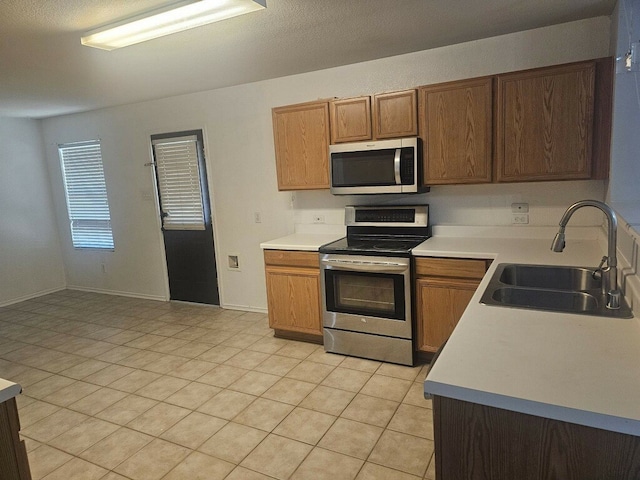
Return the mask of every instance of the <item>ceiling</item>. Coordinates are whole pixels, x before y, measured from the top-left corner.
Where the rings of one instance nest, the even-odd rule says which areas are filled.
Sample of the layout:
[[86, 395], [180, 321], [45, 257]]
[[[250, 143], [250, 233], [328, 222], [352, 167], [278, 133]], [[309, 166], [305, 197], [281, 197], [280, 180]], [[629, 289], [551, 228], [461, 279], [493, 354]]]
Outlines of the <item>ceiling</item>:
[[0, 116], [41, 118], [240, 84], [359, 62], [591, 17], [611, 14], [616, 0], [271, 0], [267, 0], [267, 9], [110, 52], [82, 46], [79, 37], [88, 30], [171, 2], [162, 0], [1, 0], [0, 12]]

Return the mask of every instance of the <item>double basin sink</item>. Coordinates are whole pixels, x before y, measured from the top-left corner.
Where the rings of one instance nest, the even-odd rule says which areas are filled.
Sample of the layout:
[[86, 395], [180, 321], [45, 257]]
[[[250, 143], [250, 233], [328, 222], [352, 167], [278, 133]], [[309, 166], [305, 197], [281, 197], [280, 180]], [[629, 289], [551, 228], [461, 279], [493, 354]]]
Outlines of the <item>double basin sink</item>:
[[499, 264], [490, 282], [481, 299], [482, 303], [491, 305], [600, 316], [620, 318], [631, 318], [633, 314], [622, 297], [620, 309], [610, 309], [606, 307], [606, 295], [602, 290], [602, 274], [594, 268], [521, 264]]

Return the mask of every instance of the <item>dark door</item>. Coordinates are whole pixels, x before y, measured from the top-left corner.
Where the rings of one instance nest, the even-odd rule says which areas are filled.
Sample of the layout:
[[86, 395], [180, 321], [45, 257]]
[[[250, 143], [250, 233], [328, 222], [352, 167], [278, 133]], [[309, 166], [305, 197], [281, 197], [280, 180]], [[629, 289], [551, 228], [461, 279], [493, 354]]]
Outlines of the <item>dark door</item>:
[[202, 130], [155, 135], [151, 135], [165, 249], [171, 299], [192, 302], [219, 305], [219, 297], [211, 212], [204, 155]]

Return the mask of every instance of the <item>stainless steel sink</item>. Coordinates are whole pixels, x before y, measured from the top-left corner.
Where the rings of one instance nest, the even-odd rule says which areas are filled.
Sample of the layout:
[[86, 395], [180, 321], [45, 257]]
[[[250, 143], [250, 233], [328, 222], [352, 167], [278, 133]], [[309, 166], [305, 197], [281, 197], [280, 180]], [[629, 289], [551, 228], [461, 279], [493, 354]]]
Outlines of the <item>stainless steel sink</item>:
[[502, 304], [516, 306], [573, 312], [591, 312], [596, 311], [598, 307], [598, 303], [596, 298], [588, 293], [556, 290], [547, 290], [524, 288], [505, 287], [496, 289], [492, 295], [492, 299]]
[[582, 291], [602, 288], [602, 276], [598, 271], [598, 274], [594, 274], [594, 269], [578, 267], [555, 266], [507, 264], [500, 275], [500, 281], [505, 284], [514, 286], [540, 288], [559, 290]]
[[520, 264], [499, 264], [490, 282], [481, 299], [482, 303], [500, 306], [601, 316], [623, 318], [632, 318], [632, 312], [624, 301], [619, 309], [610, 309], [606, 307], [606, 296], [602, 288], [602, 275], [594, 268]]

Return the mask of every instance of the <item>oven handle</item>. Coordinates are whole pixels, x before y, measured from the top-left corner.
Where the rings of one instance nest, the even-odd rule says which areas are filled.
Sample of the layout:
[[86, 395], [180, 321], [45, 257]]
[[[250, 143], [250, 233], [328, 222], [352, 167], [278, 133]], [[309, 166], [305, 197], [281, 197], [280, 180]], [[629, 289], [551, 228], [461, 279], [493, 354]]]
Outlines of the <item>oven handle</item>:
[[408, 270], [408, 265], [394, 262], [366, 262], [347, 260], [340, 260], [322, 259], [321, 264], [329, 267], [333, 267], [342, 270], [377, 272], [402, 272]]
[[401, 185], [402, 182], [401, 177], [400, 166], [401, 168], [401, 149], [397, 148], [395, 152], [394, 161], [394, 173], [396, 185]]

